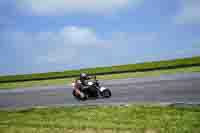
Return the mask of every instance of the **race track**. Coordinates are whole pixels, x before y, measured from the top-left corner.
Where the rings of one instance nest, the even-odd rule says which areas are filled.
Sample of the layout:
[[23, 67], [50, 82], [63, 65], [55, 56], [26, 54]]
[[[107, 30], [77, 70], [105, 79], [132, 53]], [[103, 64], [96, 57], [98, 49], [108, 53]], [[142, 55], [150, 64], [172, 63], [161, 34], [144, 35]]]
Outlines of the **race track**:
[[69, 86], [60, 86], [42, 87], [38, 87], [26, 89], [4, 90], [0, 90], [0, 109], [11, 108], [25, 107], [40, 106], [47, 106], [70, 105], [77, 105], [100, 104], [109, 104], [132, 103], [175, 103], [179, 102], [190, 103], [200, 103], [200, 73], [194, 73], [192, 74], [184, 74], [168, 75], [157, 77], [138, 78], [118, 80], [100, 81], [102, 85], [111, 89], [112, 91], [112, 98], [108, 99], [104, 99], [90, 100], [82, 102], [79, 102], [73, 98], [72, 93], [72, 88]]

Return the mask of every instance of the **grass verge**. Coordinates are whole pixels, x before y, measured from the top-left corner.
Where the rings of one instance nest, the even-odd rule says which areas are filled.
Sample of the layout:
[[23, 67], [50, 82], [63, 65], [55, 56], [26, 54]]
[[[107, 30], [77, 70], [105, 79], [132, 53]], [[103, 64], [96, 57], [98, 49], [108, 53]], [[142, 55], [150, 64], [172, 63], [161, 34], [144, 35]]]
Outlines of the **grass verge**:
[[41, 109], [31, 109], [18, 111], [8, 112], [4, 111], [0, 111], [0, 132], [3, 133], [42, 133], [65, 133], [69, 132], [84, 133], [89, 133], [93, 132], [104, 133], [123, 132], [132, 133], [130, 132], [139, 133], [200, 133], [200, 107], [188, 108], [162, 107], [146, 105], [144, 106], [137, 105], [135, 106], [132, 105], [127, 107], [115, 106], [108, 106], [74, 107], [45, 108]]
[[42, 73], [38, 73], [19, 75], [14, 75], [4, 76], [0, 76], [0, 82], [3, 83], [9, 82], [32, 81], [42, 80], [53, 79], [60, 79], [64, 78], [75, 77], [79, 75], [81, 71], [82, 72], [85, 72], [91, 74], [99, 75], [106, 74], [110, 74], [126, 72], [142, 72], [152, 70], [158, 70], [163, 69], [161, 70], [172, 68], [177, 68], [193, 66], [200, 66], [200, 56], [196, 56], [196, 57], [187, 58], [183, 58], [171, 60], [158, 61], [141, 63], [136, 64], [132, 64], [111, 66], [100, 67], [92, 68], [86, 68], [78, 70], [69, 70], [61, 72], [56, 72]]
[[[130, 78], [144, 77], [149, 76], [158, 76], [164, 74], [168, 74], [183, 73], [200, 72], [200, 66], [196, 66], [194, 67], [182, 68], [172, 69], [164, 70], [160, 70], [145, 72], [126, 73], [118, 74], [105, 75], [101, 76], [97, 76], [98, 79], [103, 80], [117, 79]], [[75, 78], [66, 78], [64, 79], [56, 79], [50, 80], [32, 81], [19, 82], [7, 83], [0, 83], [0, 89], [10, 89], [19, 88], [34, 87], [41, 86], [58, 85], [65, 85], [70, 84], [73, 80]]]

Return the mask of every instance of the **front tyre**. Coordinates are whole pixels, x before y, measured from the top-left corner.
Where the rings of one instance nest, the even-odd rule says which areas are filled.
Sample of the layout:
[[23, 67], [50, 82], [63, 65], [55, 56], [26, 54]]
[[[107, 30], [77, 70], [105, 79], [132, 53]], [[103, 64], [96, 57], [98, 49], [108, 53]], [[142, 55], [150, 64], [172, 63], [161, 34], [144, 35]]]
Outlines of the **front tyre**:
[[111, 91], [108, 89], [107, 89], [103, 91], [102, 94], [104, 98], [110, 98], [111, 96]]

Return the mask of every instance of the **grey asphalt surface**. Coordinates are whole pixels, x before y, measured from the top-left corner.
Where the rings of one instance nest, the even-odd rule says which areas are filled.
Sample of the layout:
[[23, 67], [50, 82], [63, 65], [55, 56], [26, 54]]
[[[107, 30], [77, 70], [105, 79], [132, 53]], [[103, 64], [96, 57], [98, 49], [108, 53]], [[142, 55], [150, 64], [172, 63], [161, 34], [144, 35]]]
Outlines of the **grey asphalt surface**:
[[0, 90], [0, 109], [8, 109], [25, 107], [42, 106], [79, 105], [107, 104], [134, 103], [196, 103], [200, 104], [200, 73], [194, 73], [190, 74], [165, 75], [157, 77], [135, 78], [116, 80], [100, 81], [102, 85], [111, 89], [112, 91], [112, 97], [108, 99], [103, 99], [89, 100], [82, 102], [78, 101], [72, 97], [72, 86], [61, 86], [41, 87], [29, 88], [10, 90]]

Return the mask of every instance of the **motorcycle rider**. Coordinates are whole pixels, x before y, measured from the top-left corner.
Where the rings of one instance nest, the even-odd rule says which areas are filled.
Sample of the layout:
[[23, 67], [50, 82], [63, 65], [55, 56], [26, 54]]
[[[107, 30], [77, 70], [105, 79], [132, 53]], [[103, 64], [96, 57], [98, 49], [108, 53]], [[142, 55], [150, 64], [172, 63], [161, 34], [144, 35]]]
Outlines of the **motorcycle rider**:
[[92, 78], [85, 73], [81, 73], [80, 75], [80, 79], [81, 83], [83, 86], [87, 86], [87, 80], [91, 79]]
[[92, 79], [91, 78], [91, 76], [89, 76], [85, 73], [81, 73], [79, 79], [77, 79], [78, 84], [79, 82], [79, 87], [78, 87], [80, 92], [78, 92], [82, 98], [83, 96], [84, 98], [84, 94], [81, 92], [85, 89], [88, 89], [87, 79], [88, 80]]
[[88, 88], [88, 80], [92, 79], [91, 78], [91, 76], [90, 76], [85, 73], [81, 73], [80, 75], [80, 79], [79, 79], [81, 84], [81, 88], [80, 89], [82, 90]]

